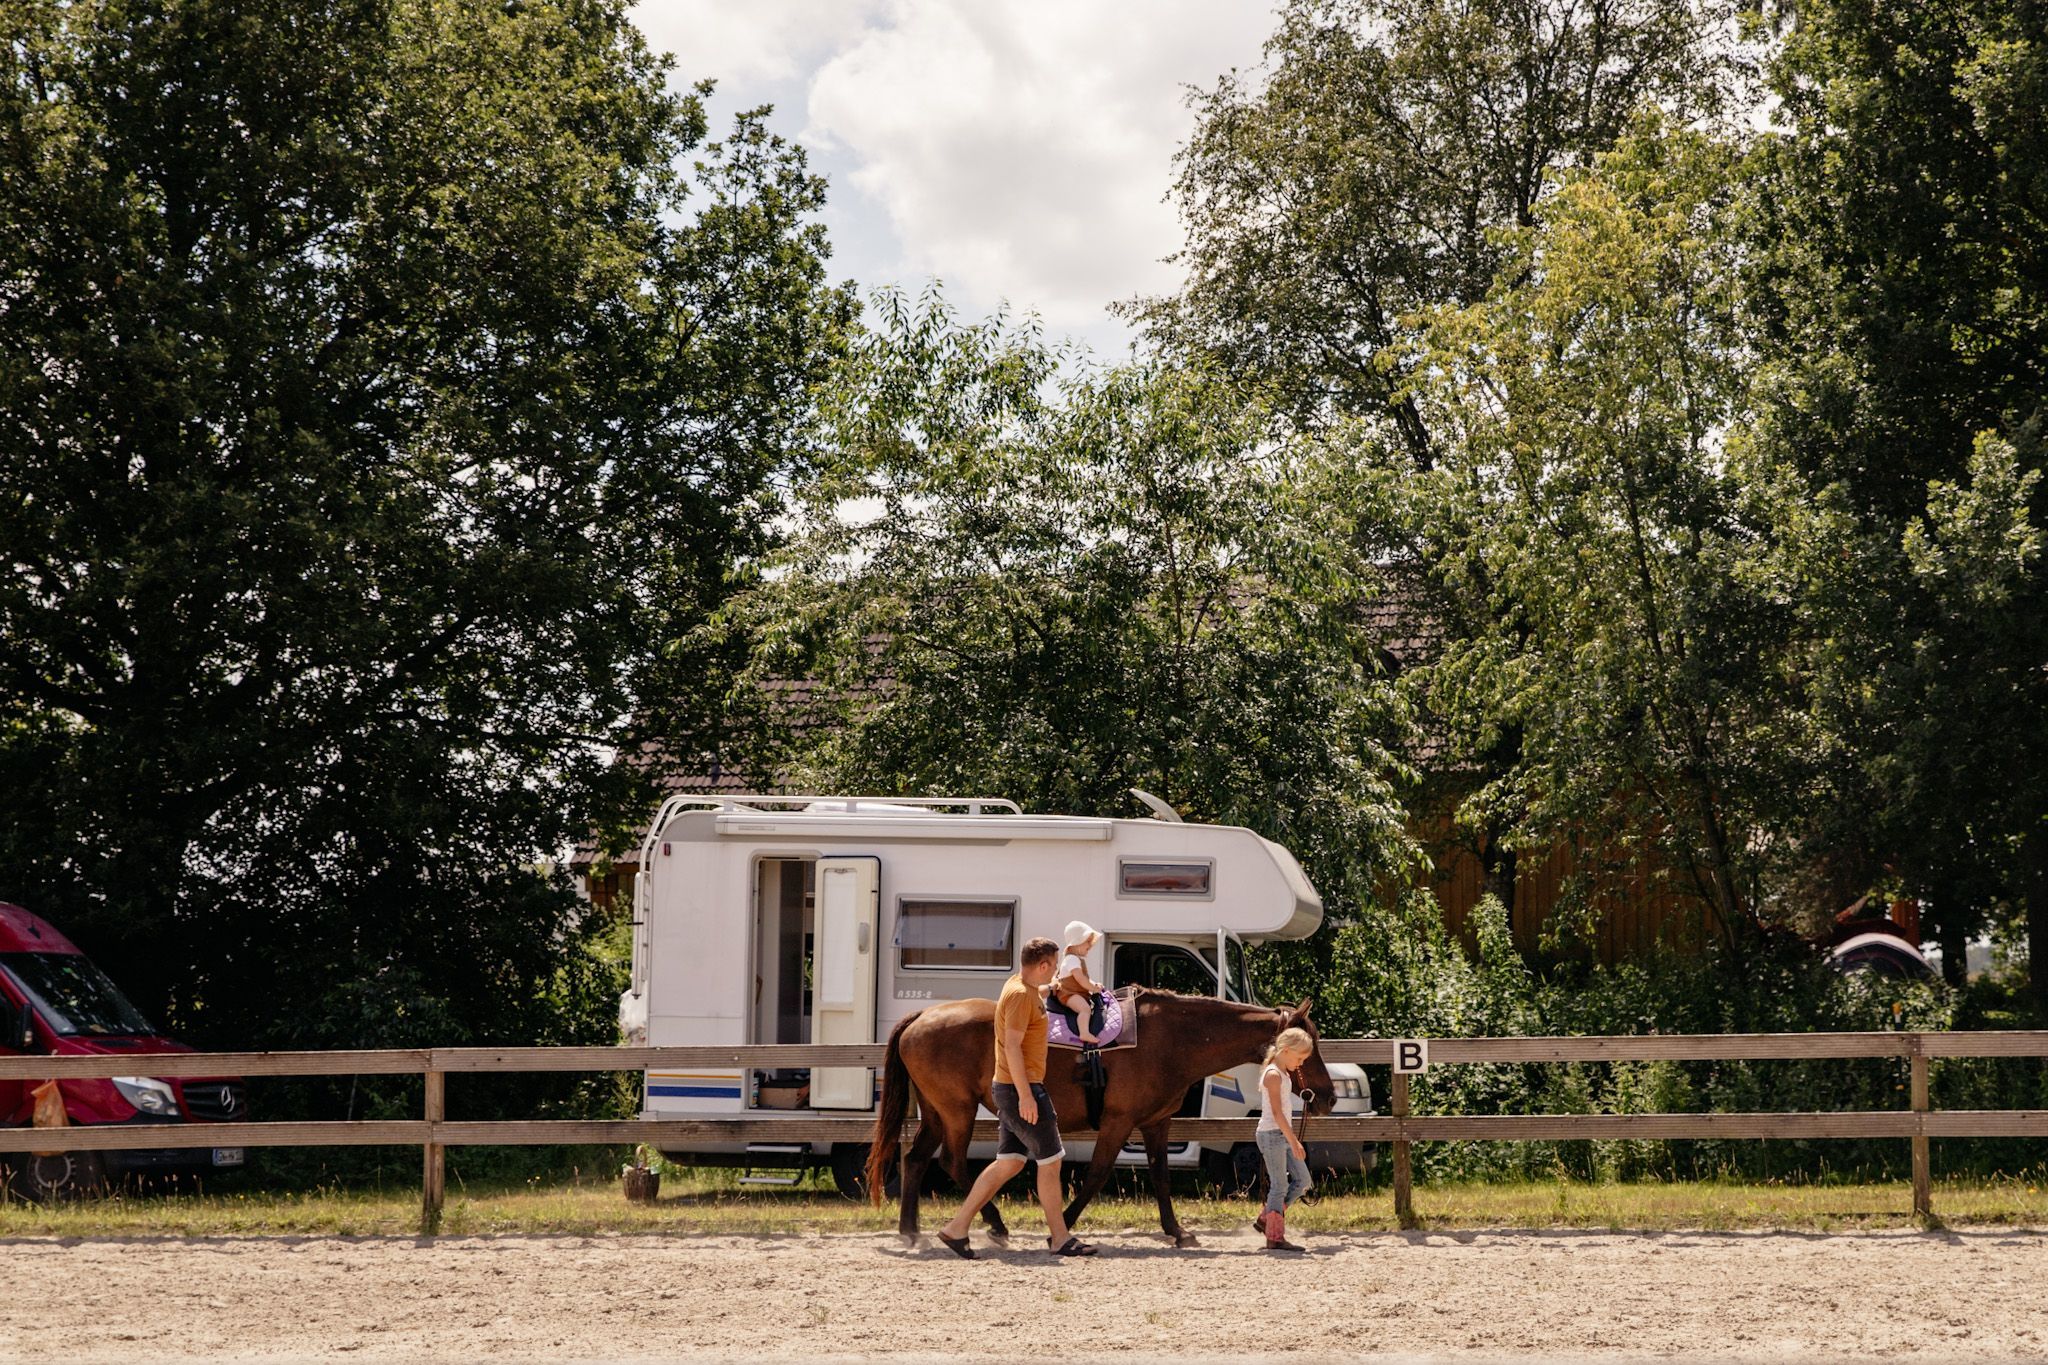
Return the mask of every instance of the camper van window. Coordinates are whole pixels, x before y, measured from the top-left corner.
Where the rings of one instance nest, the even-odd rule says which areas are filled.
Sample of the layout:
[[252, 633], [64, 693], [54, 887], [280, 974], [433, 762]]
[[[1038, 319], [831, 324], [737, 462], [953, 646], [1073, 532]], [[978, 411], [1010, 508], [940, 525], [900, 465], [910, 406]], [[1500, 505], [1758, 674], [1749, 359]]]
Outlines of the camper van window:
[[1213, 896], [1213, 862], [1177, 862], [1134, 860], [1121, 860], [1119, 864], [1119, 895], [1123, 897], [1147, 897], [1151, 896], [1209, 898]]
[[894, 942], [899, 951], [899, 967], [907, 970], [928, 969], [986, 971], [1010, 971], [1013, 964], [1013, 932], [1016, 904], [1013, 900], [905, 899], [900, 901]]
[[1148, 964], [1146, 984], [1185, 995], [1206, 997], [1215, 995], [1215, 973], [1211, 965], [1186, 948], [1167, 948], [1154, 954]]

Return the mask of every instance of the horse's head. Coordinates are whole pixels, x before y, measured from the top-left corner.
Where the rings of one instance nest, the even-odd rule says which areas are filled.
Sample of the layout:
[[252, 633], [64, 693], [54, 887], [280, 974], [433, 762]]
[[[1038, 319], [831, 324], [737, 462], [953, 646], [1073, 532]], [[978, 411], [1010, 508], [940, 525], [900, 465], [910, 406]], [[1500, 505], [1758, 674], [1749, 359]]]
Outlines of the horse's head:
[[1295, 1076], [1296, 1088], [1303, 1095], [1306, 1111], [1313, 1116], [1327, 1114], [1333, 1110], [1335, 1101], [1334, 1084], [1320, 1053], [1320, 1034], [1311, 1016], [1312, 998], [1304, 998], [1294, 1007], [1281, 1010], [1280, 1028], [1297, 1027], [1306, 1031], [1314, 1045]]

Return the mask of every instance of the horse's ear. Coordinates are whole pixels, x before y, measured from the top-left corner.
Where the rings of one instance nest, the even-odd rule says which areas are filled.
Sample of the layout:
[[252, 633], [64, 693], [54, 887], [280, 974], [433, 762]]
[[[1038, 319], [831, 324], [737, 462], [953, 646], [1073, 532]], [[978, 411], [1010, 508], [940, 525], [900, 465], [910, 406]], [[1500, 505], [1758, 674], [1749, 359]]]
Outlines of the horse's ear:
[[1289, 1011], [1291, 1022], [1297, 1023], [1308, 1020], [1313, 1002], [1313, 997], [1305, 997]]

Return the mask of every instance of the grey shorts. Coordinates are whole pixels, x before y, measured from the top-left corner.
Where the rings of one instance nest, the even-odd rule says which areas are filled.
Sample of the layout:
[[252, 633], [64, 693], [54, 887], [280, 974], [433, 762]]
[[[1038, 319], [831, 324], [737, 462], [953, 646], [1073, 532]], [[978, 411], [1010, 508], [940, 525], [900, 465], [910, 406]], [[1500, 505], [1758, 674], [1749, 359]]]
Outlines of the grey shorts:
[[1019, 1090], [1014, 1085], [998, 1082], [992, 1086], [1000, 1133], [996, 1158], [1028, 1159], [1040, 1164], [1063, 1160], [1065, 1155], [1054, 1110], [1044, 1085], [1032, 1082], [1030, 1089], [1037, 1106], [1038, 1120], [1033, 1124], [1025, 1124], [1018, 1112]]

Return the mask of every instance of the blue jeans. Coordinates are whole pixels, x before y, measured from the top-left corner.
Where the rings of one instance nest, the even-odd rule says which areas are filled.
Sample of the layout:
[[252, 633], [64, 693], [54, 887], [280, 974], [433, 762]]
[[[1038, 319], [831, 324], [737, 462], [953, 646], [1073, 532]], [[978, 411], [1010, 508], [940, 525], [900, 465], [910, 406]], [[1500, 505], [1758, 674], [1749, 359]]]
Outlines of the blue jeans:
[[1269, 1212], [1281, 1212], [1308, 1191], [1312, 1183], [1305, 1161], [1293, 1154], [1285, 1134], [1274, 1129], [1256, 1132], [1256, 1142], [1264, 1160], [1269, 1179], [1269, 1190], [1264, 1208]]

